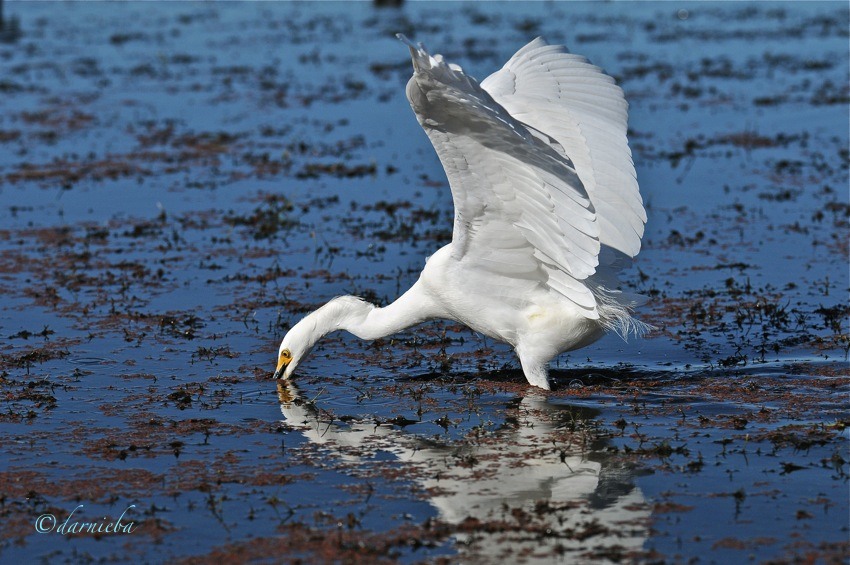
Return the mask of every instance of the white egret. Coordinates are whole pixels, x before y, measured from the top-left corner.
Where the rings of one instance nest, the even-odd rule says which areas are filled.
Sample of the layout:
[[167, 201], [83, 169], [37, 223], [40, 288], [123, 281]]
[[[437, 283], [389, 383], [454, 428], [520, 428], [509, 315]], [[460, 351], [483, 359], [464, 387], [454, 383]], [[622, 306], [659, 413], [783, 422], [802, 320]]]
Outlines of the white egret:
[[646, 327], [631, 316], [641, 297], [621, 292], [616, 274], [625, 259], [639, 253], [646, 217], [627, 140], [627, 102], [612, 78], [582, 57], [537, 38], [518, 51], [501, 69], [480, 83], [453, 64], [398, 35], [410, 48], [414, 71], [405, 91], [417, 118], [433, 144], [449, 179], [455, 210], [452, 241], [429, 257], [417, 282], [393, 303], [381, 308], [353, 296], [339, 296], [302, 319], [285, 335], [280, 346], [275, 378], [288, 378], [322, 336], [341, 329], [371, 341], [434, 318], [451, 319], [515, 348], [528, 383], [549, 390], [548, 362], [560, 353], [587, 346], [612, 329], [623, 335], [642, 333]]

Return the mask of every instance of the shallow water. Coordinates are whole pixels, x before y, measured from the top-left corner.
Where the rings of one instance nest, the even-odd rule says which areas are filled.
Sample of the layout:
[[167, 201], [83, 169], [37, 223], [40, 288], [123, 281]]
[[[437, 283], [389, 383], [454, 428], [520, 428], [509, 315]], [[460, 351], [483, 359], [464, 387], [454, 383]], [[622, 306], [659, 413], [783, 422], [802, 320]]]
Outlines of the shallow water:
[[[19, 18], [21, 36], [2, 35], [0, 90], [0, 381], [5, 401], [0, 417], [0, 558], [5, 561], [239, 560], [517, 562], [724, 562], [817, 560], [842, 563], [848, 553], [848, 193], [848, 9], [843, 3], [427, 4], [379, 9], [370, 4], [12, 3], [3, 12]], [[279, 338], [301, 315], [334, 296], [351, 292], [385, 304], [414, 282], [426, 258], [451, 237], [452, 204], [441, 167], [403, 96], [411, 65], [395, 33], [403, 31], [483, 79], [533, 36], [564, 43], [616, 76], [629, 98], [631, 146], [649, 217], [643, 250], [625, 278], [629, 287], [652, 298], [639, 315], [658, 330], [628, 344], [615, 335], [556, 360], [551, 394], [528, 387], [510, 350], [452, 323], [427, 324], [370, 344], [339, 334], [323, 341], [290, 384], [270, 380]], [[82, 522], [101, 524], [100, 532], [67, 532]], [[131, 531], [105, 532], [121, 515]]]

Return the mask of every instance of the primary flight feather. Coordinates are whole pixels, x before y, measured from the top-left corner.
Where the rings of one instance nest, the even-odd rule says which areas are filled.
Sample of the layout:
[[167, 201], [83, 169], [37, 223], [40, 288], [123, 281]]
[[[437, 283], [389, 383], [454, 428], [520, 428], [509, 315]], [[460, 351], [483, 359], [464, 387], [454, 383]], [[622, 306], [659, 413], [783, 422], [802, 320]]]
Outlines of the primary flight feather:
[[528, 383], [549, 390], [548, 362], [560, 353], [587, 346], [612, 329], [622, 334], [641, 333], [645, 326], [631, 316], [641, 297], [621, 292], [615, 273], [639, 252], [646, 218], [626, 135], [628, 105], [614, 80], [582, 57], [537, 38], [518, 51], [501, 69], [480, 83], [461, 69], [400, 36], [410, 49], [414, 73], [405, 90], [418, 121], [430, 139], [448, 176], [455, 208], [452, 242], [429, 257], [418, 281], [397, 300], [382, 309], [353, 296], [338, 297], [296, 323], [281, 341], [275, 378], [288, 378], [321, 337], [335, 330], [346, 330], [363, 339], [377, 339], [430, 319], [452, 319], [490, 337], [510, 344], [516, 351]]

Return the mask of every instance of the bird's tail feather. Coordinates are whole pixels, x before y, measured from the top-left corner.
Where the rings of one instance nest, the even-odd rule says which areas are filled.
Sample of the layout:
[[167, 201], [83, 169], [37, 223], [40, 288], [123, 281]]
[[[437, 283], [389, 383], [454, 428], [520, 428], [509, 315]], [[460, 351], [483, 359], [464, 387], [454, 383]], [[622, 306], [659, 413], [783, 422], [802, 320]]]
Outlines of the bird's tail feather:
[[602, 286], [590, 286], [597, 301], [597, 306], [600, 316], [600, 322], [606, 330], [613, 331], [627, 341], [629, 336], [640, 337], [657, 328], [635, 318], [633, 314], [635, 308], [647, 302], [648, 298], [642, 295], [609, 289]]
[[600, 263], [595, 274], [586, 281], [596, 299], [601, 322], [605, 329], [616, 332], [626, 341], [630, 334], [639, 337], [655, 329], [652, 325], [643, 322], [634, 318], [634, 309], [648, 302], [649, 298], [643, 295], [628, 292], [618, 289], [621, 285], [617, 275], [619, 271], [631, 264], [631, 258], [622, 253], [610, 248], [604, 245], [599, 257]]

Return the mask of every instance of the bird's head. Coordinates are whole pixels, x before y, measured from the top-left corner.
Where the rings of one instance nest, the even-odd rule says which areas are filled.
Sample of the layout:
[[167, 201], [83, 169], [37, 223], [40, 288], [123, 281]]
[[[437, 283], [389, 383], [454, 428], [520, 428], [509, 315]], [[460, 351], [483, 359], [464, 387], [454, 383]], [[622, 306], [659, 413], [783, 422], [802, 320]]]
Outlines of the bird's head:
[[290, 329], [284, 337], [279, 347], [278, 357], [276, 369], [274, 375], [274, 379], [286, 378], [288, 379], [301, 361], [307, 356], [315, 342], [307, 324], [306, 325], [303, 320]]
[[274, 378], [289, 378], [297, 366], [310, 352], [321, 337], [333, 331], [342, 329], [352, 331], [352, 325], [363, 321], [374, 306], [360, 298], [352, 296], [341, 296], [333, 299], [320, 308], [304, 317], [290, 329], [284, 337], [279, 347], [277, 367], [274, 374]]

